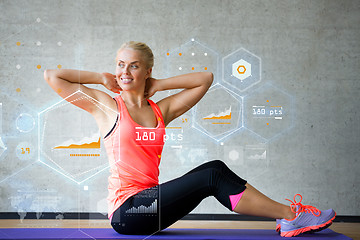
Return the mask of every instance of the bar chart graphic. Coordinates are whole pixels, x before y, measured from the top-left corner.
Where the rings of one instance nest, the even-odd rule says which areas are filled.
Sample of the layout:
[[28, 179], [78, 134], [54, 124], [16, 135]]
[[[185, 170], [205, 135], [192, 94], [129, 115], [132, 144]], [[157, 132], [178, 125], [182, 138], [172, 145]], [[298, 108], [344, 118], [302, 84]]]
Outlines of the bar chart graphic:
[[149, 206], [147, 207], [142, 205], [136, 208], [136, 207], [131, 208], [126, 211], [125, 210], [125, 214], [157, 214], [157, 199], [155, 199], [153, 203]]

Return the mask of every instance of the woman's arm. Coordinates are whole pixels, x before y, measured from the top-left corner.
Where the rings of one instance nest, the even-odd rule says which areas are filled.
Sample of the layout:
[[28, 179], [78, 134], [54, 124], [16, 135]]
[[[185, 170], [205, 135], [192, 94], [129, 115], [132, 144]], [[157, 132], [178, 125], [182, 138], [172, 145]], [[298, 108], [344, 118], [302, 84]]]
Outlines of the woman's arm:
[[[121, 89], [117, 84], [115, 80], [115, 76], [109, 73], [98, 73], [94, 72], [84, 71], [69, 69], [61, 69], [59, 70], [45, 70], [44, 77], [47, 82], [53, 89], [53, 90], [63, 98], [76, 106], [81, 108], [93, 114], [99, 109], [94, 102], [94, 100], [102, 103], [108, 106], [114, 103], [110, 95], [102, 91], [96, 89], [88, 88], [82, 84], [101, 84], [111, 90], [118, 93]], [[79, 93], [75, 93], [80, 90], [83, 94]]]
[[213, 80], [213, 74], [209, 72], [199, 72], [195, 73], [191, 73], [177, 76], [165, 79], [157, 80], [152, 79], [151, 87], [145, 91], [148, 91], [148, 96], [152, 96], [156, 91], [161, 91], [173, 89], [185, 89], [178, 93], [163, 99], [160, 101], [158, 103], [164, 117], [165, 125], [169, 124], [171, 121], [184, 113], [193, 107], [205, 94], [211, 85]]

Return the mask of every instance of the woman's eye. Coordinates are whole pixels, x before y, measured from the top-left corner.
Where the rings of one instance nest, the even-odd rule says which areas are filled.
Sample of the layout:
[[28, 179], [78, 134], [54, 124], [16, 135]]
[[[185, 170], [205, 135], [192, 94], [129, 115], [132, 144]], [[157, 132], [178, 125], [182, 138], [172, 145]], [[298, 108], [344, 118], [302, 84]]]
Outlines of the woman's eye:
[[130, 67], [135, 69], [139, 67], [136, 65], [130, 65], [132, 66]]
[[117, 65], [120, 67], [124, 67], [124, 64], [120, 63]]

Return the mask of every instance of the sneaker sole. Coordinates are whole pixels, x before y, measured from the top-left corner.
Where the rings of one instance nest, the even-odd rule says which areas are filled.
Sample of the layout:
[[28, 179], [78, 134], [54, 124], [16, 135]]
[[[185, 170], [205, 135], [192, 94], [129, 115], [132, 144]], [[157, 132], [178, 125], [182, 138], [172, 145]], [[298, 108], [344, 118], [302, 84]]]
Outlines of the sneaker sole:
[[[336, 212], [334, 216], [334, 217], [330, 219], [330, 220], [323, 224], [314, 226], [306, 227], [290, 231], [286, 232], [282, 232], [280, 228], [279, 227], [279, 231], [282, 237], [293, 237], [303, 233], [312, 233], [320, 231], [325, 229], [329, 227], [332, 223], [336, 216]], [[277, 231], [277, 228], [276, 229]]]
[[[315, 230], [312, 230], [306, 233], [313, 233], [321, 231], [329, 227], [332, 223], [331, 221], [329, 224], [324, 226], [325, 227], [321, 227]], [[276, 227], [275, 231], [279, 233], [277, 234], [281, 234], [281, 226], [279, 223]]]

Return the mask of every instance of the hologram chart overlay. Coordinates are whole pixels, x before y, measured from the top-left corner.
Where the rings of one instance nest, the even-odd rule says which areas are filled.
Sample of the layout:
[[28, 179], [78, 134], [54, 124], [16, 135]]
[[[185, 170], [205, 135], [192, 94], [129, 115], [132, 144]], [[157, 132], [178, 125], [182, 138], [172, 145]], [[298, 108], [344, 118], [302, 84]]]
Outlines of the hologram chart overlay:
[[195, 120], [197, 125], [204, 133], [217, 140], [221, 139], [229, 134], [236, 129], [241, 126], [242, 101], [229, 91], [224, 88], [218, 85], [210, 89], [200, 102], [197, 104], [195, 114]]
[[[40, 113], [39, 116], [39, 122], [41, 130], [40, 142], [41, 152], [44, 158], [42, 162], [46, 165], [58, 171], [63, 175], [78, 183], [85, 181], [108, 167], [108, 161], [105, 149], [102, 145], [101, 138], [96, 122], [90, 114], [85, 111], [78, 108], [65, 100], [61, 101]], [[75, 97], [74, 101], [87, 99], [91, 102], [93, 101], [81, 92], [77, 92], [71, 97]]]
[[[269, 84], [261, 85], [260, 89], [265, 88], [267, 97], [264, 101], [257, 101], [256, 98], [261, 94], [259, 89], [253, 90], [255, 85], [261, 83], [261, 58], [252, 53], [244, 48], [239, 49], [223, 57], [221, 63], [219, 54], [196, 39], [192, 38], [191, 40], [172, 50], [166, 52], [168, 76], [172, 76], [191, 72], [202, 71], [209, 71], [214, 73], [214, 80], [213, 85], [197, 105], [192, 110], [192, 119], [191, 126], [204, 134], [220, 143], [221, 141], [242, 129], [247, 130], [267, 141], [291, 128], [293, 119], [293, 97], [285, 92]], [[218, 72], [222, 72], [220, 77]], [[248, 106], [251, 101], [252, 105]]]
[[155, 186], [155, 187], [141, 191], [141, 192], [134, 196], [134, 199], [139, 198], [141, 198], [143, 202], [147, 202], [147, 204], [141, 205], [137, 207], [133, 207], [125, 211], [125, 214], [129, 216], [130, 215], [136, 215], [140, 214], [149, 216], [150, 215], [154, 216], [158, 216], [159, 211], [159, 190], [158, 186]]
[[291, 96], [285, 92], [269, 84], [266, 84], [245, 97], [244, 104], [245, 126], [252, 131], [264, 138], [269, 140], [289, 129], [293, 123], [293, 113], [294, 111], [293, 100]]
[[157, 199], [155, 199], [154, 202], [152, 202], [150, 206], [146, 206], [142, 205], [138, 207], [132, 207], [132, 208], [125, 211], [125, 214], [155, 214], [157, 213], [157, 209], [158, 203]]

